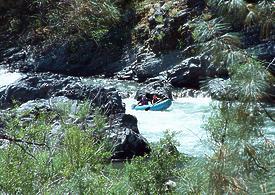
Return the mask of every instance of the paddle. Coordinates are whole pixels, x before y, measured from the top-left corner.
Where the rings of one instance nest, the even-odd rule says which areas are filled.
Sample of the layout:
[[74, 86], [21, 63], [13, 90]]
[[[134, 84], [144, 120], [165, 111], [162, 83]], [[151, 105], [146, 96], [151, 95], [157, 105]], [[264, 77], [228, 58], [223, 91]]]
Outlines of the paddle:
[[136, 104], [132, 104], [131, 107], [133, 110], [137, 105]]

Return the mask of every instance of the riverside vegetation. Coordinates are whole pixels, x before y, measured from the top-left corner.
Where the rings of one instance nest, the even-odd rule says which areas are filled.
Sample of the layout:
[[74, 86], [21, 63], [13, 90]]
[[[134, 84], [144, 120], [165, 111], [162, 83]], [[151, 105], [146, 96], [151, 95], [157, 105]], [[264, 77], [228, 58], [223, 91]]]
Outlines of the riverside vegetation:
[[[127, 164], [127, 162], [119, 168], [114, 168], [109, 159], [111, 152], [105, 138], [98, 139], [102, 130], [106, 123], [106, 119], [99, 110], [95, 110], [94, 120], [94, 127], [84, 129], [77, 124], [68, 123], [69, 117], [74, 117], [80, 120], [84, 120], [91, 110], [87, 109], [88, 103], [83, 103], [78, 108], [77, 113], [71, 113], [71, 106], [68, 104], [61, 104], [54, 106], [52, 110], [41, 112], [33, 117], [33, 113], [26, 112], [16, 117], [11, 113], [2, 117], [6, 133], [1, 135], [1, 139], [6, 141], [2, 142], [1, 153], [0, 157], [1, 171], [0, 182], [1, 180], [1, 193], [16, 194], [61, 194], [65, 193], [86, 194], [132, 194], [137, 192], [142, 194], [147, 193], [165, 193], [167, 188], [164, 184], [170, 178], [176, 178], [179, 176], [177, 164], [181, 162], [186, 162], [187, 158], [177, 152], [174, 147], [175, 141], [172, 134], [167, 132], [166, 136], [158, 143], [154, 146], [150, 157], [137, 158]], [[53, 121], [61, 121], [61, 126], [53, 131], [52, 126]], [[30, 116], [36, 119], [28, 120]]]
[[[254, 1], [232, 0], [228, 1], [220, 0], [210, 0], [201, 15], [193, 18], [190, 22], [196, 52], [207, 54], [214, 65], [219, 69], [227, 69], [229, 77], [226, 91], [213, 106], [213, 111], [205, 125], [205, 129], [208, 133], [212, 153], [200, 158], [188, 157], [176, 151], [176, 143], [173, 133], [167, 132], [164, 138], [152, 146], [150, 155], [143, 157], [137, 157], [128, 162], [123, 163], [119, 168], [115, 168], [109, 160], [111, 150], [104, 137], [97, 139], [108, 120], [96, 109], [94, 124], [92, 128], [83, 128], [72, 123], [66, 123], [66, 118], [70, 117], [70, 106], [57, 107], [51, 111], [41, 111], [32, 121], [24, 121], [20, 116], [10, 115], [0, 117], [5, 128], [0, 137], [3, 141], [0, 150], [0, 192], [10, 194], [61, 194], [65, 193], [80, 194], [270, 194], [274, 193], [275, 174], [275, 161], [274, 142], [265, 137], [264, 126], [267, 110], [262, 102], [266, 96], [267, 89], [274, 81], [274, 76], [267, 71], [270, 65], [247, 52], [242, 47], [240, 36], [236, 33], [229, 33], [240, 29], [251, 28], [256, 25], [260, 26], [260, 32], [261, 39], [268, 39], [272, 34], [272, 26], [274, 22], [274, 3], [268, 0]], [[100, 45], [106, 34], [120, 18], [123, 9], [118, 2], [103, 0], [92, 1], [86, 0], [75, 0], [70, 3], [66, 1], [38, 1], [27, 1], [34, 10], [25, 14], [31, 22], [28, 24], [37, 32], [49, 37], [53, 40], [60, 40], [65, 37], [90, 38]], [[151, 1], [131, 1], [129, 5], [142, 14], [146, 14], [146, 3], [156, 3]], [[89, 102], [82, 104], [78, 112], [74, 113], [78, 120], [83, 120], [91, 110]], [[50, 124], [57, 119], [61, 121], [61, 127], [59, 131], [53, 133]], [[11, 31], [16, 31], [20, 26], [13, 17], [10, 21]], [[95, 8], [102, 11], [93, 12]], [[158, 22], [164, 22], [159, 17]], [[162, 41], [162, 36], [156, 39]], [[32, 113], [23, 113], [28, 116]]]

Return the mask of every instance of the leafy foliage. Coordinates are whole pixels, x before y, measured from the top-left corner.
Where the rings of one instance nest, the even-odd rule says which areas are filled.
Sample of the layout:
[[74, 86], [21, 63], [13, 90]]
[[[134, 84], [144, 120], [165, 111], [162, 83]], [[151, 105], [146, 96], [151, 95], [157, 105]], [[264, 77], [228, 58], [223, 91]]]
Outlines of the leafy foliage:
[[203, 42], [203, 43], [208, 41], [216, 37], [224, 34], [230, 30], [231, 29], [230, 25], [223, 22], [222, 19], [223, 18], [214, 18], [214, 19], [206, 21], [202, 20], [198, 20], [195, 24], [194, 22], [193, 28], [194, 26], [195, 28], [193, 32], [193, 36], [195, 40], [201, 43]]
[[204, 158], [194, 158], [187, 162], [186, 164], [181, 170], [179, 178], [179, 185], [178, 185], [176, 190], [176, 194], [185, 194], [189, 195], [198, 194], [207, 194], [208, 190], [208, 182], [209, 174], [207, 171], [207, 167], [205, 163], [206, 159]]
[[[82, 193], [83, 186], [82, 175], [87, 172], [90, 174], [99, 174], [107, 158], [110, 154], [106, 149], [104, 140], [100, 143], [92, 136], [93, 129], [82, 130], [78, 125], [68, 124], [65, 119], [69, 116], [64, 116], [60, 127], [53, 131], [50, 124], [62, 115], [56, 110], [49, 113], [40, 113], [37, 117], [35, 121], [24, 121], [24, 116], [17, 118], [7, 120], [5, 131], [10, 137], [6, 142], [2, 142], [2, 146], [0, 152], [1, 175], [0, 180], [1, 185], [0, 192], [14, 194], [18, 193], [23, 194], [43, 193], [47, 192], [62, 193], [68, 192], [72, 188], [61, 188], [69, 183], [73, 182], [72, 186], [73, 190], [70, 192]], [[84, 108], [79, 108], [80, 112], [76, 113], [83, 117], [83, 112]], [[26, 117], [32, 113], [25, 113]], [[58, 185], [62, 187], [54, 189]]]
[[[151, 193], [168, 193], [164, 184], [170, 179], [176, 179], [178, 176], [178, 163], [184, 163], [188, 160], [177, 152], [175, 146], [174, 134], [166, 132], [165, 137], [153, 146], [153, 152], [150, 157], [136, 158], [130, 163], [121, 164], [119, 168], [114, 168], [108, 159], [110, 156], [110, 148], [105, 137], [94, 136], [101, 133], [106, 123], [106, 120], [97, 109], [93, 111], [94, 116], [93, 121], [94, 125], [88, 124], [86, 120], [92, 111], [90, 103], [86, 102], [61, 103], [52, 105], [50, 110], [30, 111], [20, 113], [15, 117], [12, 115], [8, 115], [5, 121], [4, 130], [0, 135], [1, 140], [0, 157], [0, 193], [15, 194], [62, 194], [66, 193], [79, 194], [126, 194], [138, 192], [142, 194]], [[79, 122], [72, 123], [72, 119]], [[31, 120], [34, 116], [35, 121]]]
[[167, 131], [163, 139], [153, 147], [152, 153], [150, 154], [150, 158], [135, 158], [131, 163], [127, 165], [126, 169], [129, 180], [131, 186], [134, 191], [132, 193], [136, 192], [139, 194], [162, 194], [169, 193], [175, 190], [175, 189], [168, 190], [165, 184], [167, 182], [171, 179], [173, 180], [179, 177], [178, 171], [181, 170], [177, 166], [178, 163], [185, 163], [187, 159], [181, 156], [176, 149], [175, 145], [174, 134], [172, 134]]
[[120, 19], [120, 12], [118, 8], [113, 1], [107, 0], [69, 0], [65, 1], [45, 0], [36, 0], [34, 1], [26, 0], [26, 14], [29, 22], [29, 26], [34, 29], [36, 36], [43, 38], [41, 39], [51, 38], [52, 41], [66, 38], [70, 37], [85, 38], [83, 39], [89, 38], [95, 41], [100, 41], [113, 25], [117, 23]]
[[233, 63], [239, 62], [243, 62], [246, 57], [239, 50], [240, 45], [241, 47], [241, 42], [239, 37], [237, 33], [231, 33], [228, 31], [232, 28], [229, 23], [224, 23], [222, 18], [218, 18], [207, 21], [200, 19], [192, 23], [191, 26], [193, 29], [193, 37], [196, 41], [200, 47], [200, 52], [206, 53], [210, 56], [213, 63], [217, 68], [225, 68], [229, 65]]
[[231, 0], [227, 1], [223, 0], [208, 0], [207, 2], [209, 6], [213, 9], [218, 11], [219, 15], [223, 17], [227, 23], [231, 23], [233, 27], [241, 27], [248, 26], [248, 27], [257, 25], [261, 25], [261, 33], [262, 39], [266, 39], [270, 38], [274, 22], [274, 11], [274, 6], [272, 0], [264, 0], [258, 1], [254, 3], [249, 3], [243, 0]]

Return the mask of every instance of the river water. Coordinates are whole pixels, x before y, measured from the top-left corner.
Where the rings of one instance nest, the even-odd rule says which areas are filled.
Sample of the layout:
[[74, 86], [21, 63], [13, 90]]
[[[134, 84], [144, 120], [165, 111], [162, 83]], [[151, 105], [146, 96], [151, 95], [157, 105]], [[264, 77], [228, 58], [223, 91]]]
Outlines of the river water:
[[137, 117], [138, 121], [138, 126], [142, 134], [151, 142], [155, 142], [159, 140], [163, 135], [165, 130], [170, 130], [175, 132], [175, 137], [179, 144], [178, 149], [180, 151], [194, 156], [197, 155], [202, 155], [210, 152], [206, 143], [206, 131], [202, 127], [203, 124], [210, 112], [210, 106], [211, 98], [188, 98], [180, 98], [173, 101], [172, 106], [166, 111], [159, 112], [151, 111], [137, 111], [131, 109], [131, 105], [136, 102], [134, 99], [130, 98], [123, 100], [126, 104], [126, 112], [133, 115]]
[[[134, 82], [128, 81], [120, 81], [109, 79], [98, 79], [91, 78], [87, 79], [82, 79], [83, 83], [94, 85], [109, 87], [114, 87], [125, 94], [132, 94], [130, 97], [124, 98], [123, 101], [126, 105], [126, 113], [136, 116], [138, 120], [138, 127], [141, 134], [150, 142], [155, 142], [162, 138], [165, 130], [170, 130], [176, 133], [176, 139], [179, 143], [178, 150], [184, 153], [195, 156], [201, 156], [207, 153], [211, 152], [207, 144], [207, 134], [203, 127], [204, 124], [211, 111], [210, 106], [212, 101], [211, 98], [200, 97], [194, 98], [188, 97], [175, 99], [172, 104], [172, 105], [168, 110], [160, 112], [148, 111], [137, 111], [131, 109], [131, 105], [136, 103], [136, 100], [132, 97], [140, 85]], [[17, 73], [10, 73], [0, 68], [0, 88], [13, 82], [21, 78], [24, 75]], [[265, 129], [268, 135], [266, 136], [275, 141], [275, 135], [274, 122], [268, 121]], [[275, 108], [270, 110], [275, 112]]]
[[21, 79], [23, 75], [22, 74], [13, 72], [14, 73], [9, 72], [6, 70], [0, 67], [0, 88], [4, 86], [14, 82], [20, 79], [20, 77]]

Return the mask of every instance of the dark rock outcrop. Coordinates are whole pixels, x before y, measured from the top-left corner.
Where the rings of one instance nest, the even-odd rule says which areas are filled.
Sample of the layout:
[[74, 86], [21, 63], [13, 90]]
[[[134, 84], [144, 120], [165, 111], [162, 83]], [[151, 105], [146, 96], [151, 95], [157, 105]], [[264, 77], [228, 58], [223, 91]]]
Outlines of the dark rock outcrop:
[[123, 68], [122, 64], [114, 62], [119, 60], [122, 54], [122, 45], [113, 44], [109, 47], [99, 48], [97, 44], [91, 41], [88, 41], [84, 43], [67, 43], [57, 46], [53, 50], [47, 51], [39, 57], [35, 58], [35, 62], [34, 70], [37, 72], [45, 72], [49, 71], [55, 73], [60, 73], [70, 75], [77, 75], [88, 76], [105, 74], [108, 75], [112, 75]]
[[[188, 25], [186, 25], [187, 21], [193, 17], [200, 14], [205, 6], [205, 2], [202, 0], [198, 1], [161, 1], [154, 4], [148, 5], [149, 13], [146, 17], [146, 22], [144, 19], [138, 24], [136, 28], [136, 32], [137, 40], [141, 43], [147, 44], [154, 53], [163, 53], [177, 49], [180, 47], [183, 48], [188, 46], [193, 43], [192, 35]], [[147, 25], [143, 24], [147, 22]]]
[[159, 75], [159, 73], [173, 67], [175, 65], [181, 61], [182, 61], [183, 58], [178, 50], [170, 53], [159, 55], [157, 55], [152, 52], [146, 53], [141, 47], [140, 50], [137, 54], [136, 56], [136, 60], [129, 66], [128, 66], [121, 71], [117, 73], [117, 78], [120, 79], [126, 80], [133, 79], [139, 82], [144, 82], [146, 79], [154, 77]]
[[112, 143], [112, 154], [111, 159], [114, 160], [121, 160], [130, 159], [134, 156], [144, 156], [145, 154], [149, 154], [151, 150], [148, 142], [143, 136], [139, 134], [139, 131], [137, 125], [137, 121], [136, 117], [133, 116], [128, 114], [121, 114], [116, 114], [115, 118], [111, 118], [114, 116], [109, 116], [109, 123], [110, 121], [109, 127], [106, 128], [105, 131], [108, 132], [108, 136], [110, 140]]
[[146, 154], [150, 153], [150, 148], [148, 147], [149, 145], [145, 138], [141, 135], [136, 133], [132, 130], [128, 128], [123, 128], [117, 135], [114, 139], [114, 145], [112, 153], [113, 153], [111, 159], [115, 160], [120, 159], [118, 160], [125, 159], [130, 159], [135, 156], [143, 156]]
[[105, 130], [110, 141], [112, 146], [112, 150], [111, 148], [112, 154], [111, 159], [116, 161], [119, 160], [119, 161], [132, 158], [135, 156], [144, 156], [145, 154], [149, 154], [151, 150], [148, 142], [139, 132], [137, 124], [137, 118], [133, 116], [128, 114], [121, 113], [119, 114], [109, 116], [109, 126]]
[[219, 69], [211, 65], [210, 61], [206, 55], [202, 55], [200, 56], [192, 57], [184, 60], [178, 65], [177, 65], [167, 72], [167, 78], [169, 83], [175, 87], [182, 87], [198, 89], [200, 88], [201, 81], [205, 80], [209, 77], [226, 77], [227, 75], [227, 71], [225, 70]]
[[146, 95], [147, 98], [152, 99], [153, 95], [157, 95], [159, 98], [166, 99], [166, 98], [173, 99], [172, 96], [172, 90], [170, 85], [165, 82], [161, 81], [155, 81], [141, 88], [136, 92], [135, 99], [139, 100], [140, 99], [142, 95]]
[[[87, 129], [94, 128], [95, 124], [93, 112], [89, 111], [85, 118], [82, 118], [77, 114], [82, 101], [80, 100], [72, 100], [64, 96], [60, 96], [56, 97], [51, 97], [48, 99], [39, 99], [27, 101], [11, 112], [14, 115], [23, 123], [31, 123], [38, 116], [42, 113], [51, 113], [51, 115], [61, 108], [62, 104], [68, 105], [69, 107], [66, 106], [69, 112], [66, 117], [58, 115], [52, 120], [48, 124], [52, 129], [50, 134], [52, 142], [57, 142], [53, 144], [59, 144], [62, 140], [64, 136], [64, 132], [66, 131], [66, 125], [62, 126], [63, 123], [77, 125], [84, 131]], [[139, 132], [137, 125], [137, 118], [131, 115], [122, 113], [125, 111], [117, 110], [108, 115], [109, 123], [103, 130], [93, 132], [93, 136], [100, 142], [103, 138], [107, 138], [112, 152], [111, 160], [122, 161], [126, 159], [130, 159], [134, 156], [143, 156], [146, 154], [150, 153], [150, 147], [148, 142]], [[98, 94], [98, 97], [94, 98], [92, 101], [104, 96], [104, 92], [103, 94]], [[1, 110], [1, 114], [9, 111]], [[0, 121], [0, 125], [4, 125]], [[104, 102], [101, 103], [104, 107]], [[94, 107], [90, 107], [91, 110]]]
[[192, 2], [175, 1], [171, 2], [162, 1], [154, 4], [148, 5], [148, 10], [150, 7], [150, 13], [141, 21], [137, 25], [135, 29], [135, 37], [138, 44], [135, 54], [135, 59], [122, 70], [117, 73], [117, 78], [127, 80], [133, 79], [139, 82], [143, 82], [150, 78], [158, 76], [162, 72], [170, 69], [180, 63], [184, 59], [186, 54], [190, 55], [190, 49], [180, 53], [180, 48], [191, 48], [189, 46], [193, 44], [192, 34], [187, 21], [202, 11], [205, 5], [204, 1]]
[[107, 114], [108, 115], [114, 113], [121, 113], [125, 112], [125, 108], [117, 91], [113, 88], [107, 89], [100, 87], [94, 87], [83, 84], [79, 79], [72, 77], [65, 77], [58, 75], [54, 75], [43, 74], [39, 75], [26, 77], [8, 86], [0, 91], [0, 108], [3, 109], [13, 106], [15, 104], [21, 104], [30, 100], [41, 99], [47, 99], [51, 97], [58, 96], [63, 96], [67, 97], [71, 99], [82, 100], [88, 99], [96, 106], [104, 108]]

